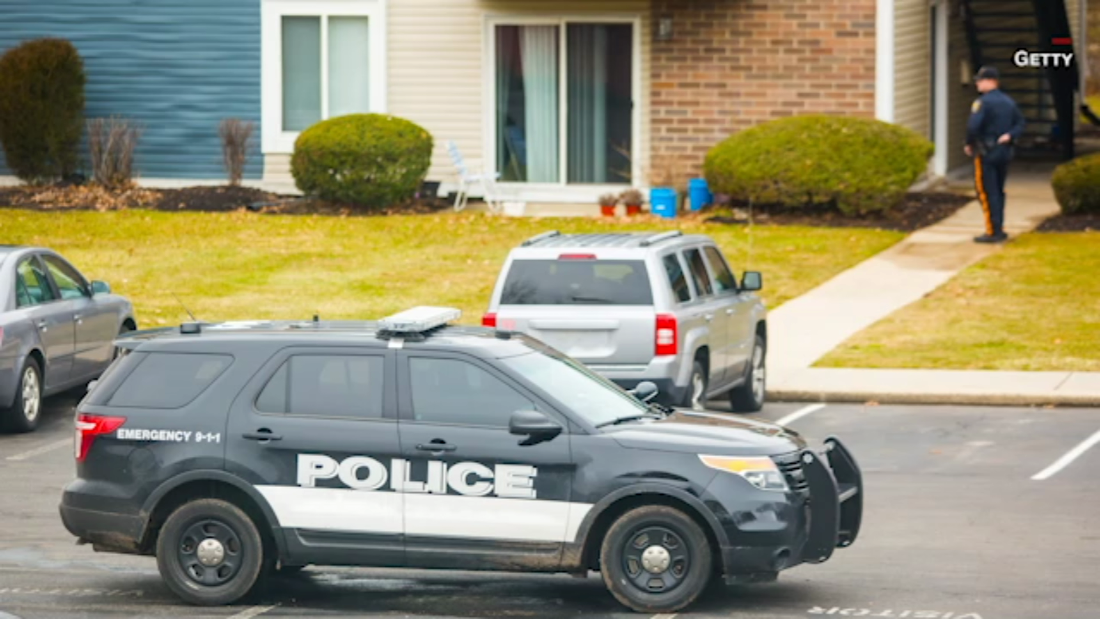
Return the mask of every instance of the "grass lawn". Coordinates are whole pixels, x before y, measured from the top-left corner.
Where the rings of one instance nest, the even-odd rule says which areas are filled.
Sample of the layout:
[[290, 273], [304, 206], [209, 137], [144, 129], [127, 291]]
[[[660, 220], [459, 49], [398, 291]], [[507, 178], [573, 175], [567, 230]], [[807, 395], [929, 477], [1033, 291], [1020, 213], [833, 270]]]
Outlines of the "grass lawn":
[[861, 332], [819, 362], [819, 366], [840, 367], [1100, 371], [1100, 284], [1096, 281], [1100, 268], [1100, 232], [1074, 233], [1030, 233], [1012, 241], [1003, 250], [968, 269], [925, 298]]
[[[46, 246], [67, 255], [89, 278], [102, 279], [135, 303], [141, 327], [172, 324], [187, 319], [173, 292], [202, 320], [255, 319], [307, 319], [315, 313], [327, 318], [371, 319], [418, 304], [450, 305], [464, 310], [463, 323], [477, 323], [486, 308], [501, 264], [511, 248], [532, 235], [555, 228], [568, 233], [674, 229], [677, 224], [652, 220], [620, 224], [592, 219], [513, 219], [473, 213], [374, 217], [275, 216], [240, 212], [221, 214], [142, 211], [82, 212], [38, 212], [0, 208], [0, 242]], [[898, 241], [903, 234], [876, 230], [755, 226], [751, 241], [745, 227], [686, 222], [678, 222], [683, 231], [711, 234], [721, 245], [736, 272], [750, 267], [765, 272], [765, 298], [774, 307]]]

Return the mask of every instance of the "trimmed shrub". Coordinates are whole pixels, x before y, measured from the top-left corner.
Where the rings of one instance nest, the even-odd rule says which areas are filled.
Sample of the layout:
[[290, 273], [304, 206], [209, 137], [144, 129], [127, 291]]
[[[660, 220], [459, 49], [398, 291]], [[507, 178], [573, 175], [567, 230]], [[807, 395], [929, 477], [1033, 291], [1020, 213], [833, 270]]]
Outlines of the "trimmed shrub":
[[82, 59], [74, 46], [64, 39], [44, 38], [26, 42], [7, 51], [0, 59], [0, 143], [3, 147], [8, 167], [22, 180], [29, 183], [41, 183], [69, 176], [76, 171], [79, 161], [79, 147], [83, 124], [85, 74]]
[[296, 141], [291, 163], [291, 171], [298, 189], [326, 200], [380, 209], [414, 197], [428, 170], [433, 144], [432, 137], [425, 129], [410, 121], [393, 116], [376, 114], [354, 114], [322, 121], [302, 132]]
[[934, 148], [932, 143], [909, 129], [876, 120], [818, 115], [806, 115], [774, 120], [735, 134], [712, 149], [705, 160], [705, 175], [712, 191], [737, 199], [792, 208], [834, 206], [847, 215], [890, 209], [898, 205], [925, 168]]
[[1058, 166], [1052, 175], [1052, 183], [1056, 199], [1064, 214], [1081, 213], [1100, 213], [1100, 153], [1081, 157]]

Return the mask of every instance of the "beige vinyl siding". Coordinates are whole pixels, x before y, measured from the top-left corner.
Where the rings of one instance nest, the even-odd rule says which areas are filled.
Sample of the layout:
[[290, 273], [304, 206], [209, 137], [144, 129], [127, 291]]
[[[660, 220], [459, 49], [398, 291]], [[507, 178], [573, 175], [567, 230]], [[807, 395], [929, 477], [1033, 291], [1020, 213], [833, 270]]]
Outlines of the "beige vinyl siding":
[[932, 50], [931, 46], [932, 30], [928, 0], [896, 0], [894, 20], [895, 24], [895, 89], [894, 122], [931, 139]]
[[428, 178], [448, 183], [456, 180], [456, 173], [446, 151], [446, 141], [453, 140], [471, 167], [478, 168], [484, 163], [492, 170], [495, 162], [482, 161], [486, 135], [485, 119], [493, 104], [492, 93], [486, 91], [486, 57], [487, 16], [580, 16], [637, 17], [641, 19], [642, 64], [639, 109], [642, 129], [635, 146], [643, 170], [649, 150], [649, 92], [650, 0], [398, 0], [389, 2], [388, 112], [421, 124], [433, 134], [436, 145]]

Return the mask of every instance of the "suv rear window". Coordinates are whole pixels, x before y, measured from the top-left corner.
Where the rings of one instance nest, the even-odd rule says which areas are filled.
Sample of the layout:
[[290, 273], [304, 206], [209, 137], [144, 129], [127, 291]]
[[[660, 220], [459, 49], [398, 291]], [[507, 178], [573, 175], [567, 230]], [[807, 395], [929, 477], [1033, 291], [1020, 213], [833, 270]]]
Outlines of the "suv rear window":
[[561, 259], [557, 260], [514, 260], [504, 284], [500, 304], [505, 305], [649, 305], [653, 302], [647, 269], [644, 262], [639, 260], [612, 260]]
[[127, 376], [107, 402], [107, 406], [162, 409], [174, 409], [183, 407], [192, 401], [220, 376], [231, 365], [232, 357], [228, 355], [211, 354], [151, 352], [143, 354], [137, 366]]

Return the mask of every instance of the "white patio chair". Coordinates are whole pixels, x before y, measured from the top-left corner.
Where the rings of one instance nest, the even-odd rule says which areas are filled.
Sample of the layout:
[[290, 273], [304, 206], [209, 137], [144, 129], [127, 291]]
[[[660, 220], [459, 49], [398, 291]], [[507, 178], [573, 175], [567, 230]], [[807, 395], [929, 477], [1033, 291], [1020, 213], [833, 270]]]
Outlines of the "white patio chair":
[[454, 205], [455, 211], [462, 211], [467, 205], [469, 197], [468, 191], [471, 186], [476, 186], [480, 187], [483, 197], [491, 212], [498, 213], [501, 209], [501, 201], [497, 195], [495, 181], [499, 179], [500, 174], [496, 172], [492, 173], [483, 170], [476, 174], [471, 172], [456, 144], [451, 140], [447, 144], [447, 149], [459, 176], [459, 184]]

